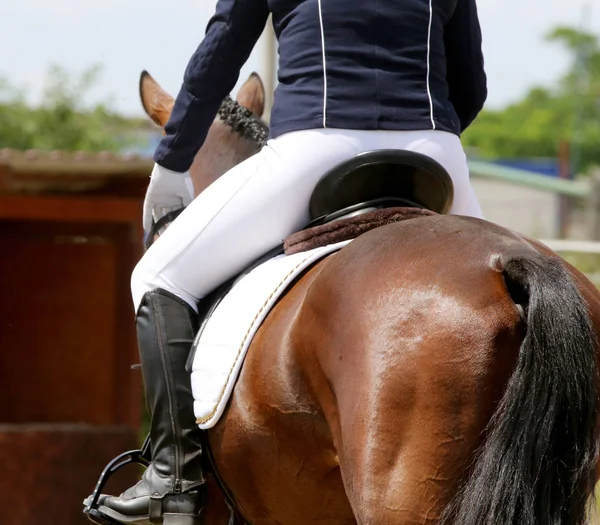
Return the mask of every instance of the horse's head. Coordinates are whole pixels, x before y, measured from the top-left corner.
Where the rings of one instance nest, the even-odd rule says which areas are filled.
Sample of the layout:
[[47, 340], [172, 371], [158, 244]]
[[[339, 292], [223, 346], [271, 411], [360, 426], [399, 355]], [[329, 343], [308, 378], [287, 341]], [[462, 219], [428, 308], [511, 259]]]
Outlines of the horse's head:
[[[196, 195], [202, 191], [215, 180], [233, 167], [259, 151], [265, 140], [268, 130], [267, 125], [261, 120], [265, 104], [265, 93], [263, 84], [259, 76], [253, 73], [240, 89], [236, 101], [227, 98], [222, 106], [217, 117], [210, 128], [204, 144], [197, 154], [190, 169]], [[169, 119], [174, 103], [174, 98], [159, 85], [150, 74], [145, 71], [141, 74], [139, 87], [142, 104], [149, 117], [159, 126], [164, 127]]]

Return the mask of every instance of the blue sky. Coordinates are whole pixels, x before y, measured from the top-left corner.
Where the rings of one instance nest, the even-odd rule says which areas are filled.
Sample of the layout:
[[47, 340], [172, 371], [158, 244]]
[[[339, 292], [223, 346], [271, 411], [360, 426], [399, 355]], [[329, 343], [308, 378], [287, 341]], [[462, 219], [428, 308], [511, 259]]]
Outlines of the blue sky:
[[[0, 34], [0, 76], [5, 76], [13, 83], [29, 89], [35, 101], [49, 64], [59, 64], [76, 73], [96, 63], [104, 66], [101, 82], [94, 91], [93, 97], [104, 98], [110, 96], [116, 108], [128, 114], [142, 114], [137, 91], [137, 80], [141, 69], [148, 69], [173, 95], [177, 91], [186, 63], [203, 36], [206, 23], [213, 11], [215, 2], [210, 0], [101, 0], [21, 0], [0, 3], [0, 18], [3, 22]], [[498, 107], [518, 98], [533, 84], [550, 84], [565, 68], [566, 56], [558, 47], [544, 42], [543, 35], [556, 24], [585, 25], [600, 34], [600, 0], [589, 0], [590, 16], [582, 16], [583, 2], [576, 0], [478, 0], [484, 36], [484, 45], [490, 89], [489, 107]], [[264, 46], [259, 45], [243, 70], [240, 82], [253, 70], [262, 71]]]

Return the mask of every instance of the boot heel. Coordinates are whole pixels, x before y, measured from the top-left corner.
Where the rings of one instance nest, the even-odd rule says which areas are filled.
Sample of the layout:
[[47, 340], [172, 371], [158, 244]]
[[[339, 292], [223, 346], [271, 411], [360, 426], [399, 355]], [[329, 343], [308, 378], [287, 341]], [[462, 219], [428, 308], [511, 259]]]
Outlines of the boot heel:
[[199, 515], [177, 514], [163, 514], [163, 525], [200, 525], [204, 522]]

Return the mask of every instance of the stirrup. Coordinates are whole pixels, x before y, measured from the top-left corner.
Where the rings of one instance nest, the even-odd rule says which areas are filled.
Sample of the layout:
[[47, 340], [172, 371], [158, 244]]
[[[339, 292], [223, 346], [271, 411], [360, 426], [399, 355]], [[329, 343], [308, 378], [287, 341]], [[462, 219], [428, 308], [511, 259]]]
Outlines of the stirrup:
[[108, 463], [102, 472], [91, 496], [88, 505], [84, 508], [83, 513], [87, 516], [89, 520], [98, 525], [122, 525], [122, 523], [102, 513], [98, 508], [98, 501], [106, 484], [115, 472], [130, 464], [138, 464], [147, 468], [151, 462], [150, 437], [148, 434], [141, 449], [126, 452], [118, 456]]

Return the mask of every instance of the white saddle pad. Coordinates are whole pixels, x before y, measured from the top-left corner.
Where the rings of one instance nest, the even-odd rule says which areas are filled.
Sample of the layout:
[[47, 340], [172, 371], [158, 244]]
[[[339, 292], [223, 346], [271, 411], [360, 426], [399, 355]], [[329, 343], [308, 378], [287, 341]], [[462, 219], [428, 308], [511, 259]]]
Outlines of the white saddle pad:
[[195, 415], [200, 428], [205, 429], [211, 428], [217, 423], [225, 408], [236, 381], [248, 348], [256, 332], [272, 307], [293, 280], [306, 268], [327, 255], [339, 250], [351, 241], [343, 242], [288, 256], [280, 255], [262, 264], [241, 279], [224, 298], [214, 311], [196, 345], [196, 352], [194, 357], [191, 376]]

